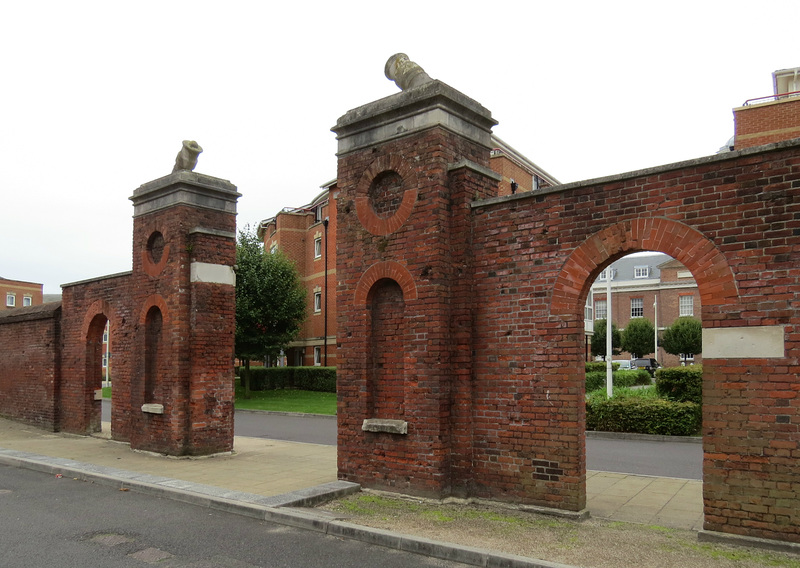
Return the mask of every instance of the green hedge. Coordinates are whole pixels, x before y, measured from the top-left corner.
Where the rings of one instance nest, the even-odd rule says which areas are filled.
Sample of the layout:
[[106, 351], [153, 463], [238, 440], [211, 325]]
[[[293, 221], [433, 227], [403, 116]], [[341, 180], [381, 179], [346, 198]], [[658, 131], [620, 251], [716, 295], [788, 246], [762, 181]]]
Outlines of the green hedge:
[[692, 402], [698, 404], [702, 404], [702, 365], [693, 366], [662, 368], [657, 370], [656, 375], [656, 387], [658, 394], [662, 397], [673, 401], [682, 402]]
[[[617, 371], [613, 372], [613, 386], [630, 387], [636, 385], [647, 385], [651, 384], [651, 378], [648, 372], [642, 369], [637, 370]], [[606, 383], [606, 369], [600, 371], [592, 371], [586, 373], [586, 393], [605, 387]]]
[[[250, 388], [254, 391], [285, 389], [295, 389], [322, 392], [336, 392], [336, 367], [250, 367]], [[237, 376], [241, 376], [243, 368], [239, 367], [237, 371]]]
[[[606, 372], [606, 362], [600, 361], [594, 361], [590, 362], [585, 362], [585, 373], [596, 372]], [[619, 363], [612, 362], [612, 371], [617, 371], [619, 367]]]
[[594, 398], [586, 403], [586, 430], [679, 436], [690, 436], [699, 433], [701, 426], [701, 405], [691, 402], [678, 402], [657, 399], [613, 398], [609, 400]]

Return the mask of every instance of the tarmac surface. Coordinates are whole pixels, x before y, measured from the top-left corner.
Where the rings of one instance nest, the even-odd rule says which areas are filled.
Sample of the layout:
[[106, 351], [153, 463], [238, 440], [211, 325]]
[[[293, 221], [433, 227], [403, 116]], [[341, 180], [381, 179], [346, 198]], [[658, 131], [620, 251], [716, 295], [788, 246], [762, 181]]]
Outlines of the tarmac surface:
[[[102, 435], [88, 437], [44, 431], [31, 426], [0, 418], [0, 463], [157, 494], [161, 496], [339, 536], [481, 566], [555, 567], [560, 565], [386, 532], [347, 523], [324, 511], [308, 508], [320, 502], [358, 491], [359, 485], [337, 480], [337, 459], [335, 446], [236, 436], [233, 454], [201, 458], [175, 458], [144, 452], [132, 451], [127, 444], [113, 441]], [[698, 531], [702, 530], [702, 481], [589, 471], [587, 475], [587, 507], [592, 517]]]

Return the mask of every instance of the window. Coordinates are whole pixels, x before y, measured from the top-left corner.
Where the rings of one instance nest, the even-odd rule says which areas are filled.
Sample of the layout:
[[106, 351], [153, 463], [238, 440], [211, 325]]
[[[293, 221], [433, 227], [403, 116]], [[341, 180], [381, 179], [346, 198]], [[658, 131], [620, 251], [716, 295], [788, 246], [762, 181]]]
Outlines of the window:
[[607, 279], [607, 269], [604, 269], [600, 274], [598, 278], [599, 280], [604, 281]]
[[102, 357], [102, 368], [107, 368], [108, 366], [108, 360], [107, 355], [103, 354]]
[[679, 297], [679, 316], [693, 316], [693, 296], [689, 295], [684, 295]]
[[634, 278], [649, 278], [649, 266], [635, 266], [634, 269]]
[[321, 366], [322, 360], [322, 348], [318, 346], [314, 346], [314, 366]]
[[321, 292], [315, 292], [314, 295], [314, 312], [321, 312], [322, 306], [322, 296]]
[[595, 320], [601, 320], [607, 318], [607, 300], [596, 300], [594, 306], [595, 316]]
[[16, 303], [16, 298], [14, 293], [7, 293], [6, 298], [6, 306], [9, 307], [15, 307]]
[[317, 237], [314, 241], [314, 257], [319, 259], [322, 255], [322, 239], [321, 237]]
[[643, 317], [643, 298], [631, 298], [631, 318]]
[[32, 297], [27, 295], [23, 297], [23, 306], [26, 307], [32, 306]]
[[270, 247], [270, 254], [275, 254], [277, 251], [278, 247], [276, 243], [273, 243]]

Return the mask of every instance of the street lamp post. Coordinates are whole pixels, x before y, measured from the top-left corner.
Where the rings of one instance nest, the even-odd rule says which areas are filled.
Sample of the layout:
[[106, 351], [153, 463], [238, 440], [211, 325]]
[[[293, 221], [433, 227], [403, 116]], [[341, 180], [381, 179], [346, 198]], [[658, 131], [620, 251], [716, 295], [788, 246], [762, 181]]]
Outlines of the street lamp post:
[[607, 275], [606, 280], [606, 302], [607, 306], [606, 329], [606, 372], [607, 378], [606, 382], [607, 390], [607, 397], [611, 399], [613, 391], [613, 378], [612, 355], [613, 342], [612, 331], [612, 317], [611, 286], [611, 280], [613, 277], [613, 270], [610, 265], [606, 270]]

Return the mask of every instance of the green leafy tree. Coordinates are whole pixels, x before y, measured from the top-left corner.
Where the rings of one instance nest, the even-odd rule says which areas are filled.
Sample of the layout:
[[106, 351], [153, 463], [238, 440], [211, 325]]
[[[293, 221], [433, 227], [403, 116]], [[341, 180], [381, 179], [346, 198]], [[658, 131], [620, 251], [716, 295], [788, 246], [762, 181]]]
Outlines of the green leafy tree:
[[640, 357], [655, 352], [654, 324], [645, 318], [635, 318], [630, 320], [626, 328], [622, 333], [622, 350], [630, 353], [635, 356]]
[[272, 254], [265, 252], [262, 244], [253, 230], [249, 226], [240, 231], [237, 248], [235, 354], [244, 364], [243, 378], [245, 389], [245, 396], [249, 398], [250, 382], [250, 360], [277, 355], [296, 337], [306, 316], [306, 295], [294, 263], [279, 251]]
[[684, 364], [686, 354], [698, 354], [702, 352], [702, 325], [700, 321], [691, 317], [680, 317], [669, 327], [664, 331], [661, 343], [665, 351], [671, 354], [678, 355], [684, 354]]
[[[606, 356], [606, 319], [601, 319], [594, 322], [594, 330], [591, 343], [591, 352], [593, 356]], [[622, 342], [621, 334], [614, 323], [612, 321], [612, 355], [617, 355], [621, 353], [620, 349]]]

